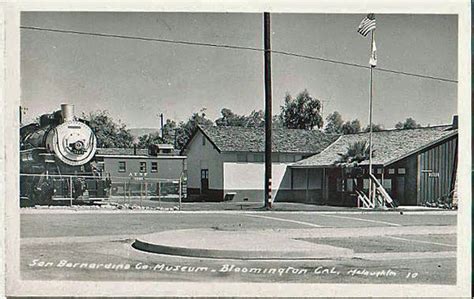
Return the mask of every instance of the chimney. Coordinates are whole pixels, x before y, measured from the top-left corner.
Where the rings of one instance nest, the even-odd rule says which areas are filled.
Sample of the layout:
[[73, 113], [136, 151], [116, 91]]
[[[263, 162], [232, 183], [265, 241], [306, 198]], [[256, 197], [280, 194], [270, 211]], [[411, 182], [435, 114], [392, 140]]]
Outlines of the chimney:
[[63, 119], [63, 123], [64, 122], [74, 121], [75, 116], [74, 113], [74, 105], [66, 104], [61, 104], [61, 115]]
[[452, 129], [458, 129], [458, 115], [454, 115], [453, 118], [452, 125]]

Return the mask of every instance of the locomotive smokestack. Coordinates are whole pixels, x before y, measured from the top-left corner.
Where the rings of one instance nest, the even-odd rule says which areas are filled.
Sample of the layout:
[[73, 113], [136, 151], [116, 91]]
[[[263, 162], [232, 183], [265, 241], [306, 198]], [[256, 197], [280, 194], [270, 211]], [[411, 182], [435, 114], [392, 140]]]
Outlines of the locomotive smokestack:
[[74, 105], [68, 104], [61, 104], [61, 114], [64, 122], [74, 121], [75, 116], [74, 111]]

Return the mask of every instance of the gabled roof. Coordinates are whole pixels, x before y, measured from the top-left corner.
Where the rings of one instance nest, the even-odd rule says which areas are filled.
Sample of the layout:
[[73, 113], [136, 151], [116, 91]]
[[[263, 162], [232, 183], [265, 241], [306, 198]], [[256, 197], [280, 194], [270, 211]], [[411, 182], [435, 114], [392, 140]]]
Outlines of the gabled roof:
[[[252, 128], [225, 126], [219, 126], [201, 127], [200, 125], [199, 130], [209, 139], [219, 152], [264, 152], [265, 146], [265, 139], [264, 128]], [[311, 154], [320, 152], [337, 139], [338, 135], [331, 135], [323, 133], [319, 131], [313, 131], [294, 129], [279, 129], [272, 129], [272, 151], [278, 153], [294, 153]]]
[[[389, 130], [377, 132], [373, 132], [373, 150], [374, 148], [373, 161], [373, 165], [388, 165], [393, 163], [450, 137], [457, 135], [457, 129], [452, 130], [450, 125], [424, 128], [399, 130]], [[292, 164], [291, 167], [324, 167], [333, 166], [339, 159], [341, 154], [346, 153], [349, 146], [358, 141], [364, 141], [369, 142], [369, 133], [358, 133], [354, 134], [342, 135], [332, 144], [323, 151], [308, 158]], [[360, 162], [360, 165], [368, 165], [369, 161]]]

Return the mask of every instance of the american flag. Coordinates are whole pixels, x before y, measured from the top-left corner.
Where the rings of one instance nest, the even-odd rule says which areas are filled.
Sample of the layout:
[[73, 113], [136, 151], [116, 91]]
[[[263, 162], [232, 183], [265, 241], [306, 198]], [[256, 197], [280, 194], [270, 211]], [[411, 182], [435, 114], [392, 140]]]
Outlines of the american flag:
[[375, 17], [373, 13], [369, 14], [361, 21], [361, 22], [358, 28], [357, 32], [364, 36], [364, 37], [368, 35], [367, 34], [376, 28], [376, 22]]

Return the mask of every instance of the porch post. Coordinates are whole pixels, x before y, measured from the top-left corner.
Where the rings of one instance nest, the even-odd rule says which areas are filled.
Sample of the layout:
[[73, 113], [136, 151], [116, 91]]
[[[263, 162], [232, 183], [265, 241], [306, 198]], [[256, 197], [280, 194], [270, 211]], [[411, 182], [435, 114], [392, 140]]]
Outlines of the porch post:
[[305, 202], [308, 203], [309, 183], [309, 168], [306, 168], [306, 173], [305, 171], [306, 179], [306, 187], [305, 198]]

